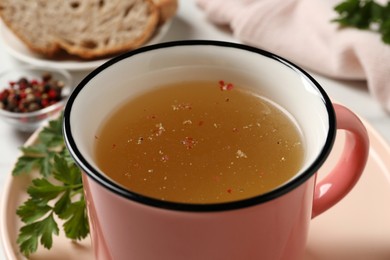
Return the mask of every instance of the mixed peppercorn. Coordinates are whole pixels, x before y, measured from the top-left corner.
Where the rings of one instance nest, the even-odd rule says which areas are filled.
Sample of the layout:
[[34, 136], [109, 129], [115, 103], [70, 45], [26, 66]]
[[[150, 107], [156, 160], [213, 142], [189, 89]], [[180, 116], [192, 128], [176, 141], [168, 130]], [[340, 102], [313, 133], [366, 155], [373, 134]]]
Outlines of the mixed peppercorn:
[[61, 100], [62, 95], [61, 95], [64, 84], [62, 81], [54, 79], [50, 73], [44, 73], [40, 80], [36, 79], [29, 80], [23, 76], [18, 80], [9, 82], [9, 86], [0, 92], [0, 108], [12, 112], [24, 113], [36, 111], [49, 106]]

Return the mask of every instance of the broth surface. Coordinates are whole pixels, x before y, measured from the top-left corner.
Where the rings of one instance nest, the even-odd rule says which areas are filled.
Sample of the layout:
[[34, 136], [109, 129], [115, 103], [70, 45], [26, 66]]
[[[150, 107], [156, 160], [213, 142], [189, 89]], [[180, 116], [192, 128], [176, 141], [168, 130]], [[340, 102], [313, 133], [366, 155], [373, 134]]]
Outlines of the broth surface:
[[234, 201], [259, 195], [272, 190], [291, 179], [302, 166], [304, 154], [300, 131], [288, 115], [271, 102], [238, 86], [221, 81], [213, 82], [185, 82], [158, 88], [133, 98], [118, 108], [104, 123], [95, 137], [95, 154], [98, 167], [110, 178], [129, 190], [146, 196], [169, 201], [201, 204]]

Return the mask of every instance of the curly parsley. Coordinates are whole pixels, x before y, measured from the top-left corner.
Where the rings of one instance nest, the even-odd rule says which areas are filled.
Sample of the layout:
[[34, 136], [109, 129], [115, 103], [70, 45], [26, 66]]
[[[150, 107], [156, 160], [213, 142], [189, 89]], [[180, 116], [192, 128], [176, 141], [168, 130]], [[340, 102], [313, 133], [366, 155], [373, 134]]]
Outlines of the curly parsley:
[[50, 121], [48, 126], [39, 133], [37, 142], [35, 144], [21, 148], [22, 154], [18, 159], [12, 173], [15, 177], [24, 174], [28, 174], [35, 170], [39, 171], [40, 177], [32, 180], [31, 184], [27, 190], [29, 197], [17, 210], [17, 214], [24, 224], [19, 231], [17, 242], [22, 253], [27, 256], [37, 251], [39, 242], [44, 248], [51, 249], [53, 242], [53, 235], [58, 235], [60, 231], [58, 226], [57, 219], [63, 220], [63, 230], [68, 238], [74, 240], [83, 240], [89, 233], [88, 219], [83, 190], [81, 172], [74, 162], [65, 146], [62, 134], [62, 115], [59, 119]]

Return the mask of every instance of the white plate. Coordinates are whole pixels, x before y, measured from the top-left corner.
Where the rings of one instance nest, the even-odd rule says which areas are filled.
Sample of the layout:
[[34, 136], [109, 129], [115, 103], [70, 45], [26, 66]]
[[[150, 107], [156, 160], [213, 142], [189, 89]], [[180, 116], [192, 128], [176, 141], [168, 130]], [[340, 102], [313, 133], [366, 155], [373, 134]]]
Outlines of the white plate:
[[[390, 259], [390, 148], [386, 143], [366, 121], [365, 123], [369, 134], [371, 145], [368, 163], [362, 177], [355, 187], [342, 201], [326, 212], [311, 221], [306, 253], [304, 260], [327, 260], [331, 259], [340, 260], [348, 259], [361, 260], [373, 259], [378, 260]], [[15, 213], [17, 207], [27, 198], [26, 189], [31, 180], [32, 176], [13, 177], [10, 175], [5, 186], [0, 212], [0, 229], [3, 246], [8, 259], [23, 259], [15, 242], [21, 223]], [[81, 259], [85, 260], [94, 259], [89, 238], [79, 243], [70, 242], [61, 236], [54, 239], [54, 247], [50, 250], [46, 250], [41, 247], [31, 258], [40, 260], [49, 259]], [[341, 131], [336, 140], [335, 147], [327, 163], [319, 173], [319, 178], [330, 169], [338, 155], [342, 151], [344, 136]], [[30, 144], [34, 142], [37, 136], [37, 132], [25, 143]]]
[[[70, 70], [75, 71], [92, 70], [96, 68], [108, 60], [108, 58], [104, 59], [96, 60], [87, 60], [77, 59], [77, 57], [66, 56], [55, 59], [49, 59], [46, 57], [36, 53], [32, 51], [18, 38], [15, 35], [4, 23], [0, 21], [0, 38], [5, 47], [6, 50], [10, 55], [19, 60], [32, 65], [47, 67]], [[145, 45], [155, 44], [161, 41], [162, 39], [168, 31], [172, 23], [171, 19], [170, 21], [165, 22], [160, 28], [158, 28], [154, 35]]]

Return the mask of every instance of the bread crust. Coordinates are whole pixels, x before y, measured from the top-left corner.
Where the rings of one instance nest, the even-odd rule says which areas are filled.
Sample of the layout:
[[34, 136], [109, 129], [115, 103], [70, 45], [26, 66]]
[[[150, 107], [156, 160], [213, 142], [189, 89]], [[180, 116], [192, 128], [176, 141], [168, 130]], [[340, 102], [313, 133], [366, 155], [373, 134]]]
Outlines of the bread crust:
[[[46, 41], [41, 44], [37, 44], [40, 38], [30, 34], [26, 32], [24, 27], [20, 28], [18, 21], [13, 20], [13, 14], [26, 9], [26, 7], [16, 6], [19, 3], [33, 2], [27, 1], [0, 0], [0, 16], [3, 20], [5, 25], [33, 51], [49, 57], [53, 57], [59, 53], [65, 51], [70, 54], [78, 56], [84, 59], [92, 59], [111, 55], [137, 48], [151, 38], [160, 24], [173, 16], [177, 8], [173, 12], [172, 5], [169, 9], [167, 5], [159, 6], [151, 0], [133, 0], [131, 7], [127, 12], [133, 12], [133, 8], [139, 8], [129, 15], [136, 17], [135, 21], [135, 25], [125, 21], [126, 17], [122, 19], [126, 22], [115, 22], [116, 27], [112, 28], [112, 35], [104, 36], [106, 40], [107, 44], [105, 45], [97, 40], [100, 35], [95, 35], [100, 31], [99, 27], [88, 24], [84, 26], [89, 26], [96, 30], [88, 35], [81, 30], [82, 26], [75, 24], [76, 31], [59, 29], [55, 25], [56, 22], [63, 24], [81, 22], [63, 17], [56, 17], [56, 12], [51, 13], [41, 7], [53, 5], [55, 1], [51, 0], [33, 0], [40, 4], [44, 5], [39, 6], [40, 10], [29, 10], [25, 12], [37, 13], [37, 19], [42, 19], [41, 16], [47, 15], [46, 19], [46, 23], [36, 23], [36, 27], [40, 27], [42, 35]], [[113, 7], [112, 3], [106, 0], [106, 4], [111, 4], [112, 14], [105, 20], [100, 22], [111, 23], [110, 19], [117, 19], [117, 16], [122, 15], [127, 10], [116, 10], [117, 6]], [[89, 1], [89, 5], [105, 2], [100, 0], [80, 0], [82, 5]], [[56, 4], [69, 3], [68, 1], [57, 0]], [[121, 35], [126, 34], [126, 30], [129, 31], [129, 39]], [[117, 0], [123, 5], [128, 0]], [[139, 19], [135, 16], [138, 14], [145, 16]], [[177, 7], [177, 0], [163, 0], [175, 2]], [[165, 14], [169, 13], [169, 17], [163, 14], [163, 9]], [[101, 16], [95, 16], [100, 19]], [[93, 34], [96, 38], [90, 36]], [[91, 9], [90, 5], [87, 9]]]
[[[60, 50], [61, 52], [61, 48], [59, 44], [55, 43], [52, 44], [52, 47], [48, 48], [41, 48], [35, 45], [18, 30], [17, 30], [13, 28], [13, 24], [2, 18], [3, 23], [14, 33], [28, 48], [34, 52], [45, 55], [45, 56], [52, 57], [56, 55]], [[2, 17], [1, 14], [0, 12], [0, 17]]]
[[154, 3], [159, 11], [160, 15], [159, 23], [162, 24], [164, 23], [173, 17], [176, 13], [178, 9], [178, 1], [176, 0], [153, 0]]

